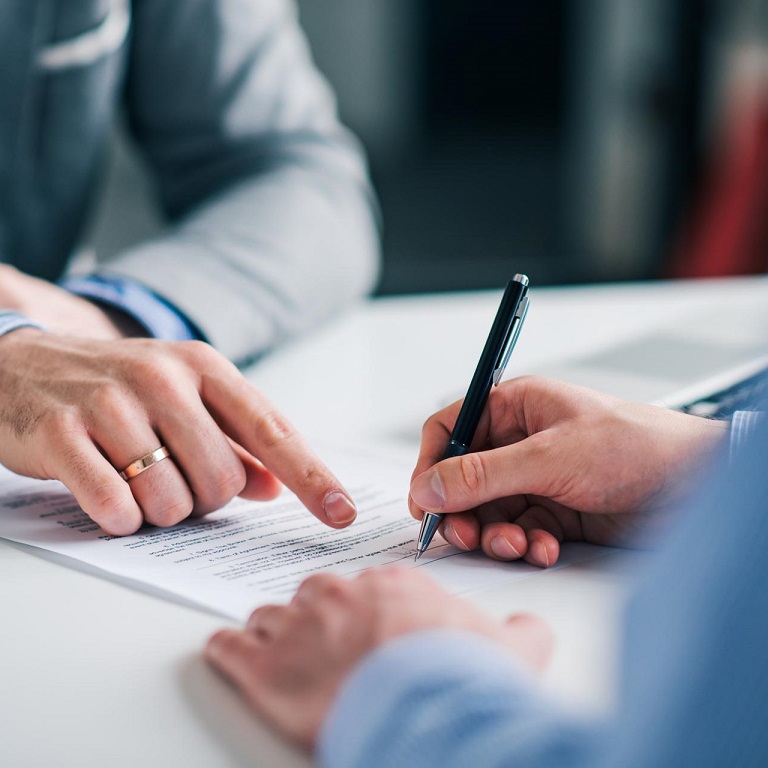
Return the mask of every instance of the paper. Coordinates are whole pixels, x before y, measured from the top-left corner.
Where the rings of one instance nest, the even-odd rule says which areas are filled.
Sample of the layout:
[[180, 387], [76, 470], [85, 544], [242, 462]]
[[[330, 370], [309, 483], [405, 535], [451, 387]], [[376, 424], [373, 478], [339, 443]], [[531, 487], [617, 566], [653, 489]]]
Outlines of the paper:
[[[346, 485], [358, 505], [358, 519], [350, 528], [341, 531], [328, 528], [314, 518], [288, 491], [272, 502], [252, 502], [238, 499], [207, 517], [187, 520], [171, 528], [145, 527], [132, 536], [119, 538], [107, 535], [84, 514], [65, 487], [56, 482], [25, 479], [0, 468], [0, 536], [64, 556], [137, 585], [188, 601], [241, 621], [258, 605], [287, 602], [303, 579], [322, 570], [350, 577], [367, 568], [396, 564], [423, 568], [448, 590], [456, 594], [492, 586], [540, 571], [531, 565], [494, 562], [478, 553], [462, 553], [438, 538], [419, 561], [414, 562], [417, 525], [406, 509], [407, 474], [395, 466], [382, 470], [381, 463], [358, 458], [337, 459], [332, 465], [347, 467], [346, 475], [357, 479]], [[585, 546], [568, 554], [571, 562], [598, 556], [602, 550]]]

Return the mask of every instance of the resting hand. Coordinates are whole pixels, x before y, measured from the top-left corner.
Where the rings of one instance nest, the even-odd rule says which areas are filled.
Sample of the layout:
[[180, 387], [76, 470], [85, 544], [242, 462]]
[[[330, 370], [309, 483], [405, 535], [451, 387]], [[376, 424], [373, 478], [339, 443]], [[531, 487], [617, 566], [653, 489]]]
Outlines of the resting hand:
[[313, 748], [320, 728], [342, 682], [365, 655], [392, 638], [424, 629], [449, 628], [474, 632], [504, 647], [514, 656], [539, 669], [549, 660], [553, 636], [545, 623], [531, 616], [515, 616], [505, 624], [492, 619], [463, 600], [450, 596], [420, 572], [398, 568], [367, 570], [351, 582], [328, 574], [312, 576], [301, 585], [289, 606], [266, 606], [255, 610], [243, 631], [224, 630], [211, 637], [205, 652], [210, 663], [237, 686], [256, 712], [285, 735], [307, 748]]
[[146, 336], [145, 331], [134, 321], [123, 313], [106, 308], [67, 291], [47, 281], [30, 276], [8, 265], [0, 265], [0, 308], [20, 313], [49, 329], [52, 333], [104, 340], [113, 340], [131, 336]]
[[562, 540], [618, 545], [631, 541], [637, 529], [646, 527], [649, 518], [663, 518], [661, 513], [685, 487], [684, 477], [716, 447], [727, 430], [727, 423], [711, 421], [643, 404], [627, 402], [583, 388], [534, 377], [524, 377], [504, 383], [492, 391], [469, 455], [440, 461], [462, 403], [455, 403], [431, 417], [424, 426], [420, 455], [412, 478], [409, 507], [413, 516], [420, 519], [424, 511], [449, 513], [442, 523], [443, 536], [452, 544], [467, 551], [481, 547], [488, 556], [502, 561], [523, 558], [534, 565], [547, 566], [557, 562]]
[[[129, 338], [118, 343], [63, 337], [24, 327], [0, 338], [0, 462], [18, 474], [62, 481], [74, 495], [83, 510], [107, 532], [118, 535], [133, 533], [146, 521], [158, 525], [171, 526], [193, 513], [201, 514], [219, 508], [236, 495], [254, 499], [274, 498], [280, 491], [280, 480], [292, 490], [315, 516], [334, 527], [343, 527], [353, 521], [356, 511], [345, 490], [279, 412], [224, 357], [202, 342], [167, 342]], [[126, 483], [118, 472], [161, 445], [166, 446], [172, 458], [157, 463]]]

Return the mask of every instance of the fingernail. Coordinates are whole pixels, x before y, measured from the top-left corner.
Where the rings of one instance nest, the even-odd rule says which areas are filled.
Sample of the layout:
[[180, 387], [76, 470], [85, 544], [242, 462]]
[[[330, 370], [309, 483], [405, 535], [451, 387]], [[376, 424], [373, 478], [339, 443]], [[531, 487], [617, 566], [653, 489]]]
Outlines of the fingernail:
[[460, 548], [466, 551], [469, 551], [469, 548], [463, 540], [459, 534], [455, 526], [450, 524], [446, 524], [446, 533], [449, 533], [459, 544]]
[[328, 494], [325, 498], [323, 506], [325, 514], [330, 521], [336, 524], [344, 524], [352, 522], [355, 519], [357, 511], [355, 506], [345, 494], [335, 491]]
[[500, 535], [492, 538], [490, 542], [490, 548], [494, 555], [503, 559], [516, 559], [520, 557], [520, 554], [506, 538]]
[[411, 485], [410, 494], [415, 503], [423, 509], [428, 510], [438, 510], [443, 508], [445, 504], [445, 495], [441, 479], [438, 472], [435, 469], [424, 473], [416, 478]]
[[548, 567], [550, 563], [547, 549], [543, 542], [539, 541], [535, 541], [531, 547], [531, 553], [535, 560], [543, 564], [544, 567]]

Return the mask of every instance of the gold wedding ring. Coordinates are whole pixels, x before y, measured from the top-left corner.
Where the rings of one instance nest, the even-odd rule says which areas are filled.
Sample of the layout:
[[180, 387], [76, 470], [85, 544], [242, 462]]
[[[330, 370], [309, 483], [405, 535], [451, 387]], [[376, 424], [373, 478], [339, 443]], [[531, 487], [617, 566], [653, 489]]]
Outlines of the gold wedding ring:
[[169, 452], [165, 446], [160, 446], [159, 448], [139, 458], [132, 462], [119, 473], [122, 479], [129, 481], [151, 467], [170, 456]]

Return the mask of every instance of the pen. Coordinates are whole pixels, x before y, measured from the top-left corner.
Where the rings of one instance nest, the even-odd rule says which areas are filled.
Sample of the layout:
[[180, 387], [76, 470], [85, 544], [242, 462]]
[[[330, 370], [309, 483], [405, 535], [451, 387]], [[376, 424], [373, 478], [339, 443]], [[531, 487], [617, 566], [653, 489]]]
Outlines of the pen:
[[[473, 377], [441, 460], [463, 455], [468, 452], [492, 385], [498, 385], [516, 343], [529, 306], [528, 291], [529, 281], [526, 275], [516, 274], [507, 286]], [[441, 513], [426, 512], [423, 518], [417, 542], [416, 561], [428, 547], [443, 517]]]

